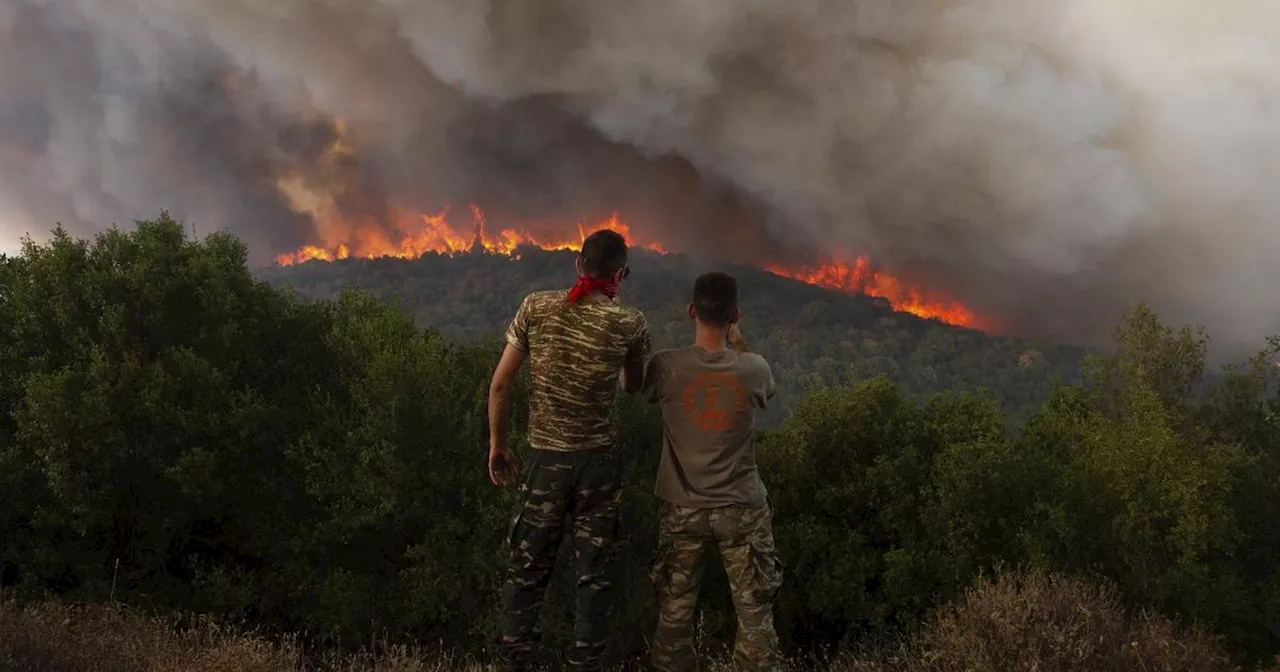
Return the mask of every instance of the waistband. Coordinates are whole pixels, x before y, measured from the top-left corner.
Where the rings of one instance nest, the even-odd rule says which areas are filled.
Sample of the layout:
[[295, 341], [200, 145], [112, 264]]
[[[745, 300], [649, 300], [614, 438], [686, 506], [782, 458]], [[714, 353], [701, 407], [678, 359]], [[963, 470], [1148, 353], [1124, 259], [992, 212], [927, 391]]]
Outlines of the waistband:
[[606, 454], [615, 451], [615, 445], [611, 444], [606, 445], [575, 449], [568, 449], [568, 450], [531, 447], [534, 452], [552, 455], [591, 455]]

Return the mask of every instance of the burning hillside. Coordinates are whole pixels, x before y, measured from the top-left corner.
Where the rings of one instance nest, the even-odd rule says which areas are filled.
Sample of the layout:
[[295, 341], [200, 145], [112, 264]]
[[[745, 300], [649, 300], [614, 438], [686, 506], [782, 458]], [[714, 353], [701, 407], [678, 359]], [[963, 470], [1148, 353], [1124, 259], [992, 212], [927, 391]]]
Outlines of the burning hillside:
[[[466, 0], [344, 2], [217, 0], [8, 0], [0, 12], [0, 248], [58, 221], [78, 235], [166, 210], [204, 230], [228, 230], [244, 240], [254, 264], [308, 259], [465, 252], [476, 243], [502, 253], [519, 241], [552, 248], [575, 245], [579, 220], [590, 228], [615, 211], [623, 213], [635, 242], [696, 257], [752, 264], [804, 281], [883, 297], [899, 309], [1008, 334], [1098, 345], [1127, 305], [1142, 300], [1171, 322], [1203, 324], [1215, 334], [1215, 348], [1247, 348], [1280, 327], [1270, 288], [1280, 282], [1280, 230], [1274, 176], [1280, 173], [1280, 129], [1271, 113], [1280, 91], [1280, 27], [1274, 4], [1262, 0], [1035, 3], [983, 0], [762, 3], [507, 2]], [[490, 225], [477, 237], [465, 204], [484, 206]], [[451, 227], [434, 218], [445, 204], [455, 207]]]
[[[488, 225], [484, 213], [478, 206], [471, 205], [472, 220], [468, 228], [450, 224], [447, 210], [431, 215], [396, 214], [393, 228], [377, 225], [346, 227], [331, 222], [327, 229], [341, 232], [333, 246], [304, 246], [295, 251], [277, 255], [276, 260], [282, 267], [314, 260], [329, 261], [351, 258], [371, 258], [386, 257], [412, 259], [428, 253], [463, 254], [478, 252], [511, 255], [521, 246], [532, 246], [547, 250], [576, 249], [590, 232], [605, 228], [619, 232], [634, 246], [665, 254], [672, 252], [661, 244], [638, 235], [616, 215], [590, 226], [580, 222], [575, 226], [549, 227], [544, 225], [497, 228]], [[894, 309], [926, 318], [935, 318], [951, 325], [982, 329], [985, 325], [963, 304], [942, 297], [940, 293], [906, 283], [888, 272], [874, 268], [865, 256], [852, 256], [848, 259], [835, 258], [799, 265], [764, 263], [761, 268], [779, 276], [850, 293], [861, 293], [887, 300]], [[535, 233], [549, 228], [563, 232], [559, 235]], [[397, 230], [401, 235], [394, 240], [390, 234]]]

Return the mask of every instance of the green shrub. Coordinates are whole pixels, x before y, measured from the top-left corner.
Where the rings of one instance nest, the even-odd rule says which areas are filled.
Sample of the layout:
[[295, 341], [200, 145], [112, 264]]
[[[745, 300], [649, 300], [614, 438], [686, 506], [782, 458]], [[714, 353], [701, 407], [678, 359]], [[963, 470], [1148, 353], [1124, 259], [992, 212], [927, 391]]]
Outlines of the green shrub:
[[[416, 325], [398, 306], [349, 291], [333, 302], [311, 302], [253, 279], [242, 244], [224, 234], [190, 242], [181, 225], [165, 216], [129, 232], [113, 230], [83, 242], [58, 231], [49, 243], [0, 260], [0, 574], [0, 587], [16, 584], [87, 599], [107, 598], [244, 619], [320, 643], [351, 644], [381, 632], [394, 641], [442, 641], [475, 652], [492, 640], [504, 559], [501, 543], [513, 496], [487, 483], [487, 380], [500, 350], [498, 342], [454, 343]], [[1192, 329], [1173, 331], [1140, 307], [1118, 329], [1114, 354], [1090, 362], [1087, 385], [1063, 387], [1016, 429], [991, 393], [909, 396], [884, 377], [807, 393], [781, 427], [761, 434], [759, 463], [776, 511], [775, 530], [787, 575], [777, 620], [789, 650], [803, 652], [900, 634], [998, 566], [1021, 565], [1106, 577], [1127, 605], [1199, 620], [1224, 633], [1233, 656], [1255, 662], [1280, 650], [1280, 424], [1274, 408], [1276, 370], [1269, 351], [1203, 386], [1204, 340]], [[656, 623], [649, 573], [656, 532], [653, 481], [661, 432], [657, 409], [630, 398], [616, 408], [623, 450], [633, 459], [623, 506], [613, 655], [620, 661], [642, 652]], [[727, 646], [736, 625], [725, 581], [714, 560], [701, 601], [703, 632], [712, 650]], [[562, 570], [546, 603], [548, 644], [563, 645], [570, 634], [571, 574]], [[963, 339], [934, 337], [921, 357], [928, 367], [956, 353]], [[820, 321], [825, 310], [816, 303], [805, 318]], [[523, 381], [514, 408], [525, 408]], [[522, 409], [512, 435], [523, 436]]]

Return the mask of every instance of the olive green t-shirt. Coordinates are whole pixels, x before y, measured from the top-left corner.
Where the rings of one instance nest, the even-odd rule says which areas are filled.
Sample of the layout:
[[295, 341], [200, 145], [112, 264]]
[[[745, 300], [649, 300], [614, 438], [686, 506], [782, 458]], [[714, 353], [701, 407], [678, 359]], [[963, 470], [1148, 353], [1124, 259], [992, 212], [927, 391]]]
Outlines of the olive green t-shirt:
[[659, 402], [662, 410], [664, 429], [656, 493], [662, 500], [681, 506], [708, 508], [730, 505], [757, 506], [767, 503], [767, 492], [758, 472], [755, 447], [755, 416], [775, 394], [776, 386], [768, 363], [759, 355], [726, 349], [714, 352], [694, 346], [655, 353], [647, 365], [643, 393], [651, 401]]
[[527, 353], [530, 363], [529, 444], [536, 449], [560, 451], [586, 450], [616, 443], [616, 429], [610, 419], [620, 373], [627, 360], [644, 362], [651, 349], [646, 318], [637, 308], [623, 305], [601, 293], [592, 293], [573, 304], [568, 303], [566, 290], [531, 293], [524, 299], [506, 333], [506, 342]]

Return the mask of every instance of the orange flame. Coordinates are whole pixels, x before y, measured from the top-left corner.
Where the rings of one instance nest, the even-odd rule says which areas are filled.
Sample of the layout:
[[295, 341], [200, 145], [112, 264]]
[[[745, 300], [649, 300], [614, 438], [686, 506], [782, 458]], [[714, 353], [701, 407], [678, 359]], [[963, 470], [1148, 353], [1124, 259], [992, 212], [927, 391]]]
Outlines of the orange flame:
[[886, 299], [893, 309], [925, 318], [934, 318], [948, 324], [978, 329], [984, 327], [971, 311], [959, 302], [927, 297], [924, 291], [917, 287], [904, 284], [900, 279], [886, 272], [874, 269], [866, 257], [860, 255], [852, 264], [836, 261], [828, 261], [824, 263], [796, 268], [788, 268], [773, 264], [765, 266], [765, 270], [780, 276], [849, 293], [860, 293], [870, 296]]
[[[527, 227], [507, 228], [494, 232], [487, 230], [484, 213], [479, 207], [472, 205], [472, 230], [468, 232], [451, 225], [447, 219], [448, 209], [435, 214], [417, 216], [421, 224], [416, 232], [408, 233], [413, 225], [406, 226], [403, 218], [398, 218], [398, 228], [407, 233], [402, 239], [393, 242], [384, 235], [366, 236], [359, 240], [340, 243], [330, 247], [304, 246], [293, 252], [277, 255], [276, 260], [282, 267], [312, 260], [331, 261], [350, 258], [392, 257], [410, 259], [433, 253], [456, 255], [481, 251], [510, 256], [521, 246], [530, 246], [548, 250], [578, 250], [588, 233], [588, 227], [579, 222], [572, 235], [550, 236], [532, 234]], [[667, 253], [658, 243], [638, 242], [628, 226], [616, 214], [589, 228], [591, 232], [603, 229], [616, 231], [629, 241], [631, 245], [662, 253]], [[377, 227], [350, 227], [348, 231], [382, 231]]]
[[[389, 257], [411, 259], [430, 253], [453, 255], [483, 252], [514, 257], [520, 245], [550, 250], [577, 250], [588, 233], [603, 229], [613, 230], [627, 238], [630, 244], [664, 254], [669, 252], [656, 242], [640, 240], [616, 214], [589, 227], [580, 222], [570, 234], [557, 236], [531, 233], [528, 226], [491, 231], [486, 225], [485, 215], [479, 207], [471, 205], [472, 222], [470, 230], [453, 226], [447, 219], [448, 208], [436, 214], [416, 215], [405, 212], [393, 213], [393, 224], [404, 236], [394, 241], [387, 236], [387, 228], [372, 222], [367, 226], [353, 226], [334, 217], [325, 217], [322, 228], [341, 232], [342, 241], [326, 247], [304, 246], [295, 251], [278, 255], [275, 260], [283, 267], [314, 260], [331, 261], [352, 258]], [[849, 293], [859, 293], [886, 299], [894, 309], [926, 318], [936, 318], [951, 325], [980, 328], [979, 322], [971, 311], [960, 303], [930, 298], [920, 288], [906, 285], [890, 273], [873, 269], [868, 259], [859, 256], [852, 264], [836, 261], [792, 268], [774, 264], [766, 265], [763, 269], [780, 276]]]

